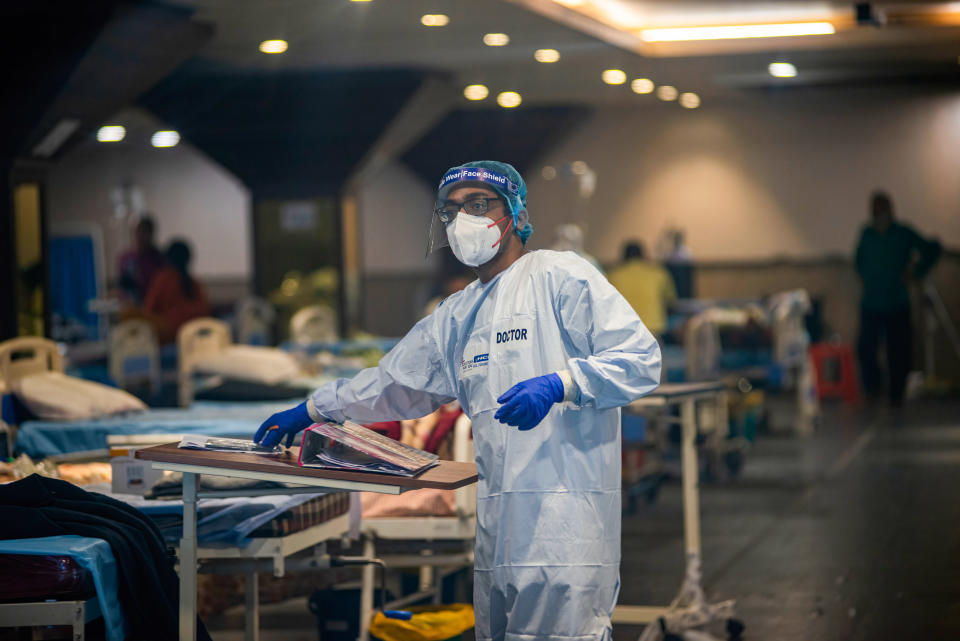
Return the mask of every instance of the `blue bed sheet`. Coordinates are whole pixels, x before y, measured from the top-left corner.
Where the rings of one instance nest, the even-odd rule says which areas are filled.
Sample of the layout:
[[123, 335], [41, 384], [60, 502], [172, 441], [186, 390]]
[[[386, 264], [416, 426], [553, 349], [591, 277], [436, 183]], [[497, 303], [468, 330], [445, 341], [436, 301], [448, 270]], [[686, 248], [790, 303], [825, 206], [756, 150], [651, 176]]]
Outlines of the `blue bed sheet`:
[[[243, 547], [249, 543], [249, 534], [279, 515], [324, 494], [324, 492], [301, 494], [284, 494], [281, 488], [276, 495], [211, 499], [199, 499], [198, 504], [197, 536], [201, 545], [219, 545]], [[132, 495], [111, 493], [108, 484], [97, 484], [84, 488], [104, 494], [133, 506], [149, 516], [173, 516], [182, 518], [184, 503], [180, 500], [154, 500]], [[164, 538], [171, 543], [179, 542], [182, 531], [182, 524], [172, 528], [162, 528]]]
[[96, 590], [98, 603], [105, 623], [107, 641], [125, 641], [125, 623], [122, 610], [118, 599], [118, 576], [116, 560], [108, 543], [101, 539], [69, 535], [23, 539], [0, 540], [0, 554], [41, 555], [70, 556], [82, 567], [91, 573]]
[[35, 459], [84, 451], [107, 449], [107, 435], [164, 434], [177, 434], [192, 433], [216, 436], [251, 438], [262, 421], [274, 413], [290, 407], [290, 402], [275, 403], [207, 403], [186, 409], [154, 409], [103, 418], [77, 421], [49, 421], [33, 420], [22, 423], [17, 434], [16, 449]]

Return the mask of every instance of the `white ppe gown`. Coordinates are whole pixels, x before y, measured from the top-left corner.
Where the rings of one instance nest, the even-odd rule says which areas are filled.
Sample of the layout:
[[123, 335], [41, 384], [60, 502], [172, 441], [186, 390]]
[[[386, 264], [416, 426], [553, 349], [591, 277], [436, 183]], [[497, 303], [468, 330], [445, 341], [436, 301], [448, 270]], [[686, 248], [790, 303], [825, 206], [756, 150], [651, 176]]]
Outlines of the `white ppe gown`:
[[[658, 344], [627, 302], [592, 265], [572, 252], [540, 251], [526, 254], [489, 283], [476, 282], [446, 300], [434, 313], [418, 323], [383, 359], [379, 366], [319, 388], [311, 397], [315, 408], [331, 419], [367, 422], [423, 417], [456, 397], [472, 421], [477, 468], [479, 473], [474, 596], [477, 640], [578, 639], [610, 639], [610, 619], [619, 591], [621, 454], [620, 407], [655, 389], [660, 380], [661, 358]], [[525, 432], [495, 420], [496, 398], [520, 381], [568, 369], [580, 391], [577, 401], [555, 404], [540, 424]]]

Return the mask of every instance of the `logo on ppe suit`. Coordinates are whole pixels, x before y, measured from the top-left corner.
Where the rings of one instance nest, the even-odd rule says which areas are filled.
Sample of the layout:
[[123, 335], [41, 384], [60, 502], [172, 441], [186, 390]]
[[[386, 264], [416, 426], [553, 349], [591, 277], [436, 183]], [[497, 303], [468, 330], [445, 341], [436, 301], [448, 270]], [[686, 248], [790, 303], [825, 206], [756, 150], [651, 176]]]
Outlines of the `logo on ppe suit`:
[[460, 365], [461, 373], [467, 372], [487, 366], [489, 363], [489, 353], [482, 354], [478, 354], [471, 359], [462, 359]]

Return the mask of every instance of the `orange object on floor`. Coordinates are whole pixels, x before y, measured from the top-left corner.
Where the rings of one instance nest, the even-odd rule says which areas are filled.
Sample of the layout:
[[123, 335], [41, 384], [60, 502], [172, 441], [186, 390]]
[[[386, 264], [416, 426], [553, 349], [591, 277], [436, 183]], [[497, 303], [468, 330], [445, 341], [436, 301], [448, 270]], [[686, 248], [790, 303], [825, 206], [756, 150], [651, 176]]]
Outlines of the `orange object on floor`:
[[859, 402], [859, 390], [857, 380], [857, 375], [852, 348], [847, 344], [817, 343], [810, 346], [810, 355], [812, 359], [815, 375], [817, 395], [820, 400], [836, 398], [840, 398], [849, 403], [854, 404]]

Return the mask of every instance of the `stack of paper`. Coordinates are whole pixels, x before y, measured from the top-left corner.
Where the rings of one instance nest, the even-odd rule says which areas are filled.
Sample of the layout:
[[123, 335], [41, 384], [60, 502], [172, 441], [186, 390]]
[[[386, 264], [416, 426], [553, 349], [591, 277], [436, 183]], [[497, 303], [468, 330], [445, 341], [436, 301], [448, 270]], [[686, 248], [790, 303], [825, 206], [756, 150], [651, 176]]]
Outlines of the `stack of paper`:
[[437, 464], [438, 456], [403, 444], [353, 422], [348, 421], [342, 424], [326, 422], [314, 425], [304, 432], [300, 453], [299, 464], [304, 467], [311, 467], [380, 473], [407, 476], [413, 476]]

